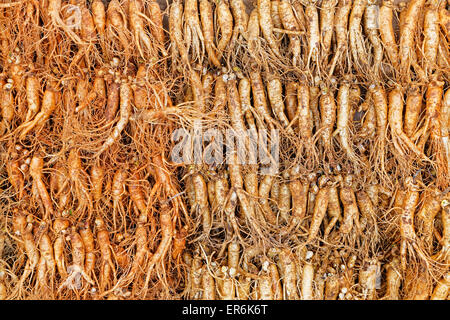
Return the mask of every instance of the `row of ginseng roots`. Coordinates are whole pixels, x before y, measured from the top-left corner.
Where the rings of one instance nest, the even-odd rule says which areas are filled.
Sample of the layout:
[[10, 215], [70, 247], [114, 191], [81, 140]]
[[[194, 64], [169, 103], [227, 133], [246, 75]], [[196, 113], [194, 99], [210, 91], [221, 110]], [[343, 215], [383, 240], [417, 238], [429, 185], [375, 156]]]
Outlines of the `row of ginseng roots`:
[[[408, 83], [413, 80], [428, 83], [431, 75], [448, 79], [450, 15], [446, 1], [414, 0], [396, 5], [390, 0], [379, 2], [371, 0], [315, 0], [283, 1], [259, 0], [252, 7], [249, 1], [239, 0], [214, 2], [209, 0], [172, 1], [164, 12], [154, 0], [110, 1], [107, 6], [100, 0], [91, 2], [51, 0], [40, 3], [13, 3], [5, 6], [5, 19], [15, 19], [13, 24], [5, 24], [4, 39], [19, 37], [19, 42], [28, 47], [24, 55], [43, 63], [54, 58], [67, 62], [69, 71], [79, 68], [81, 61], [85, 60], [95, 64], [110, 60], [116, 55], [153, 62], [163, 59], [176, 70], [182, 71], [196, 65], [224, 68], [242, 67], [254, 63], [265, 68], [279, 69], [283, 73], [292, 71], [303, 74], [310, 80], [317, 78], [328, 79], [353, 72], [361, 81]], [[5, 59], [11, 49], [5, 39], [3, 49]], [[168, 19], [168, 27], [163, 23]], [[37, 42], [40, 37], [44, 42]]]
[[294, 71], [302, 73], [311, 79], [316, 76], [326, 78], [354, 72], [360, 79], [386, 82], [391, 79], [396, 82], [407, 83], [414, 79], [427, 83], [430, 74], [443, 75], [447, 80], [450, 57], [448, 42], [450, 38], [450, 15], [447, 9], [448, 3], [444, 1], [411, 0], [407, 3], [388, 0], [379, 1], [369, 0], [275, 0], [260, 0], [251, 2], [242, 0], [218, 1], [198, 0], [175, 1], [170, 4], [168, 14], [169, 20], [170, 49], [175, 67], [180, 68], [197, 64], [203, 65], [208, 64], [216, 68], [240, 66], [255, 63], [266, 68], [280, 68], [283, 72]]
[[[449, 164], [450, 92], [443, 81], [431, 81], [428, 85], [413, 84], [403, 87], [398, 85], [387, 87], [371, 83], [357, 84], [350, 76], [340, 81], [321, 82], [310, 84], [302, 79], [292, 77], [286, 80], [271, 74], [251, 68], [230, 73], [213, 73], [206, 70], [193, 71], [184, 99], [186, 103], [191, 102], [194, 109], [204, 113], [197, 126], [204, 131], [215, 128], [223, 144], [232, 149], [226, 135], [234, 134], [244, 151], [246, 159], [239, 158], [240, 164], [249, 163], [249, 158], [255, 148], [271, 154], [270, 147], [279, 149], [278, 162], [280, 169], [287, 169], [298, 164], [302, 173], [321, 171], [329, 172], [340, 168], [350, 171], [356, 171], [393, 187], [397, 178], [420, 174], [425, 184], [433, 184], [444, 191], [448, 186]], [[268, 135], [270, 146], [260, 144], [263, 133]], [[259, 153], [251, 164], [263, 163], [264, 159]], [[208, 143], [204, 142], [202, 151], [207, 152]], [[222, 160], [212, 159], [218, 164]]]
[[190, 265], [189, 284], [186, 294], [191, 300], [212, 300], [216, 299], [227, 300], [397, 300], [401, 299], [416, 300], [446, 300], [448, 296], [449, 276], [448, 271], [436, 280], [422, 267], [409, 267], [403, 271], [397, 253], [398, 248], [392, 248], [391, 252], [361, 259], [346, 248], [325, 248], [314, 253], [303, 247], [290, 248], [286, 247], [271, 247], [253, 246], [242, 249], [239, 240], [235, 239], [224, 243], [221, 252], [213, 257], [199, 246], [194, 252], [193, 256], [185, 254], [184, 259]]

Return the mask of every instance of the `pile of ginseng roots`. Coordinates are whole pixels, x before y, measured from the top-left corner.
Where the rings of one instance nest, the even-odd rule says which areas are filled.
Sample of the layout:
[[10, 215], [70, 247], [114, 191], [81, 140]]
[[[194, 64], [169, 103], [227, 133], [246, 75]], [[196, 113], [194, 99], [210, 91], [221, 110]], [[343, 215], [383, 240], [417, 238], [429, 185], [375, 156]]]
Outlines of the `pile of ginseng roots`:
[[[450, 282], [450, 195], [449, 161], [450, 95], [450, 0], [218, 0], [155, 1], [151, 0], [46, 0], [42, 1], [0, 1], [0, 299], [110, 299], [347, 300], [448, 299]], [[182, 161], [173, 155], [182, 149]]]

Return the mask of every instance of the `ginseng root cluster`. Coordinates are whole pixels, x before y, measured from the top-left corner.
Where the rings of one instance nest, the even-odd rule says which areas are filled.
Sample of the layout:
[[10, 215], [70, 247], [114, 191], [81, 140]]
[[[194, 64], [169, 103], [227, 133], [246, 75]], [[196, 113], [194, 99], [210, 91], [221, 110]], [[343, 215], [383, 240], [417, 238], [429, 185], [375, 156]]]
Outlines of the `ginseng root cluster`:
[[102, 299], [351, 300], [448, 299], [450, 282], [450, 184], [449, 167], [450, 91], [450, 0], [184, 0], [164, 1], [144, 0], [48, 0], [0, 2], [0, 248], [0, 299]]

